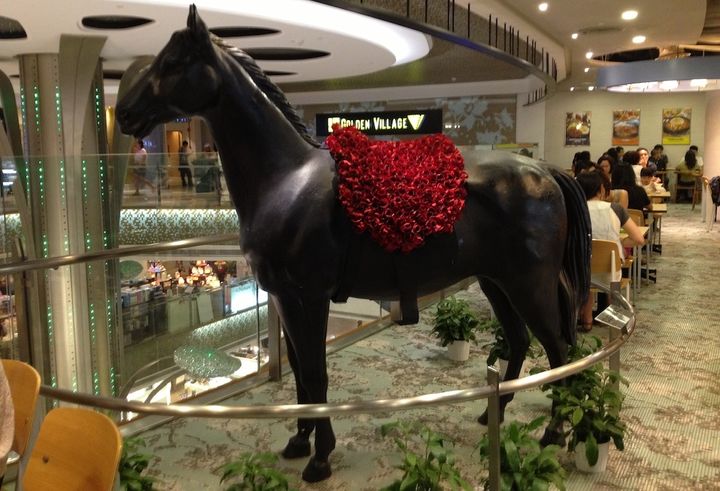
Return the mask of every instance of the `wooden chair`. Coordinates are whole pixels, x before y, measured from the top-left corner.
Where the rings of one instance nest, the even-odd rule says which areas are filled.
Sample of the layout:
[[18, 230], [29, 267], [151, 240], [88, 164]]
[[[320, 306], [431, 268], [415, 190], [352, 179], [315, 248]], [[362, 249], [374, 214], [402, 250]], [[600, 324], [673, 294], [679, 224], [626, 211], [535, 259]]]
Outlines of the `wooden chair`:
[[687, 190], [692, 191], [692, 205], [691, 209], [694, 210], [696, 204], [700, 202], [700, 200], [702, 189], [702, 176], [696, 175], [693, 183], [681, 183], [678, 176], [678, 181], [675, 187], [674, 203], [677, 203], [677, 195], [678, 191], [683, 190]]
[[592, 276], [601, 275], [611, 278], [609, 279], [619, 278], [620, 287], [625, 290], [625, 298], [630, 299], [630, 278], [622, 278], [622, 257], [619, 246], [616, 242], [612, 241], [593, 239], [592, 242], [591, 271]]
[[61, 407], [51, 410], [44, 419], [28, 463], [27, 469], [23, 477], [23, 490], [28, 491], [111, 491], [117, 474], [122, 447], [122, 439], [118, 428], [110, 418], [101, 413], [86, 409]]
[[632, 209], [627, 209], [628, 213], [630, 217], [635, 223], [636, 225], [641, 226], [646, 226], [645, 222], [644, 213], [642, 210]]
[[40, 376], [36, 369], [30, 365], [16, 360], [3, 359], [2, 363], [8, 382], [13, 403], [15, 422], [13, 444], [11, 448], [22, 459], [31, 435], [36, 406], [41, 380]]

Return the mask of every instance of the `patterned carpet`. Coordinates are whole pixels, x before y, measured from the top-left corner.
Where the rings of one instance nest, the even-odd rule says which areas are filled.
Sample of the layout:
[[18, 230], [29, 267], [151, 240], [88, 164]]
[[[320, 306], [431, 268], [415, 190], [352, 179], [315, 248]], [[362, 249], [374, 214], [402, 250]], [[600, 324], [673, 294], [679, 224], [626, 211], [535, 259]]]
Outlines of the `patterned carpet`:
[[[612, 448], [607, 473], [590, 476], [576, 471], [570, 455], [562, 453], [563, 466], [568, 470], [567, 490], [637, 490], [720, 489], [720, 337], [720, 317], [713, 310], [717, 304], [717, 275], [713, 274], [720, 260], [720, 226], [707, 233], [698, 212], [683, 204], [671, 206], [663, 222], [663, 254], [653, 258], [658, 271], [658, 284], [643, 285], [637, 298], [638, 324], [635, 333], [622, 350], [622, 373], [630, 380], [623, 416], [629, 427], [624, 453]], [[424, 312], [418, 326], [393, 327], [329, 356], [331, 402], [405, 396], [484, 385], [485, 355], [480, 347], [473, 347], [468, 363], [451, 362], [429, 332], [430, 312]], [[379, 436], [379, 425], [397, 419], [419, 420], [453, 440], [464, 478], [479, 487], [486, 474], [472, 449], [486, 429], [474, 421], [484, 408], [484, 401], [427, 410], [416, 410], [381, 416], [375, 415], [334, 419], [337, 447], [331, 457], [334, 475], [325, 482], [309, 485], [298, 478], [306, 460], [280, 461], [281, 468], [292, 477], [294, 488], [304, 490], [378, 490], [400, 476], [398, 455], [392, 442]], [[181, 419], [142, 434], [153, 457], [149, 472], [158, 479], [157, 489], [183, 491], [221, 488], [216, 468], [247, 451], [279, 451], [294, 431], [294, 420], [266, 420], [258, 421]], [[294, 380], [289, 376], [281, 383], [269, 383], [225, 404], [295, 403]], [[526, 422], [539, 415], [549, 414], [549, 401], [538, 389], [518, 394], [508, 408], [505, 419]], [[480, 315], [488, 315], [488, 304], [476, 284], [458, 295], [469, 300]], [[596, 334], [604, 335], [604, 328], [595, 328]]]

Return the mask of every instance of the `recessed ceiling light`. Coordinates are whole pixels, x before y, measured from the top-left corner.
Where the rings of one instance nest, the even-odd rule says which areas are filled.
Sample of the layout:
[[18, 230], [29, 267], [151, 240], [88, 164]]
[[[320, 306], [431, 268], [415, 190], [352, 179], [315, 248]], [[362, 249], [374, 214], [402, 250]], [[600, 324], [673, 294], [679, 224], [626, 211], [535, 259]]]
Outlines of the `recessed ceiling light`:
[[591, 85], [592, 86], [588, 86], [588, 91], [593, 91], [595, 87]]
[[632, 42], [636, 44], [640, 44], [645, 42], [646, 40], [646, 36], [642, 35], [637, 35], [632, 38]]
[[587, 51], [585, 55], [586, 59], [590, 59], [592, 58], [594, 53], [591, 51]]
[[571, 87], [570, 88], [569, 90], [571, 91], [571, 92], [575, 90], [575, 87], [573, 86]]
[[588, 73], [590, 69], [589, 67], [585, 67], [584, 70], [585, 73]]
[[634, 10], [629, 10], [622, 12], [621, 17], [624, 20], [633, 20], [638, 17], [638, 12]]
[[538, 9], [542, 12], [546, 12], [548, 9], [548, 4], [547, 2], [543, 2], [538, 5]]
[[579, 35], [577, 32], [575, 32], [571, 34], [571, 37], [573, 40], [578, 39]]

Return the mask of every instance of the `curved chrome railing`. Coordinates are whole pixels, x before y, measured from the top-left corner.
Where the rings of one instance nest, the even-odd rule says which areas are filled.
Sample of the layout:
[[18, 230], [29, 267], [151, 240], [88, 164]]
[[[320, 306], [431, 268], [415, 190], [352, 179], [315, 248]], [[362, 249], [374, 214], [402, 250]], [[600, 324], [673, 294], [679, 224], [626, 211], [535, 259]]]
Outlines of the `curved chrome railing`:
[[132, 256], [149, 252], [159, 252], [186, 248], [204, 245], [217, 244], [228, 242], [238, 242], [240, 237], [236, 234], [221, 234], [159, 243], [155, 243], [96, 251], [82, 254], [59, 256], [48, 258], [9, 263], [0, 265], [0, 275], [17, 273], [29, 270], [44, 269], [55, 269], [59, 267], [93, 261], [114, 259], [120, 257]]
[[490, 385], [477, 388], [460, 389], [405, 398], [385, 399], [378, 399], [366, 401], [313, 404], [295, 404], [248, 406], [238, 406], [173, 404], [167, 405], [143, 403], [79, 393], [68, 390], [42, 386], [40, 390], [42, 395], [71, 403], [118, 411], [127, 411], [148, 415], [157, 415], [181, 417], [266, 419], [275, 418], [307, 418], [388, 412], [465, 402], [488, 398], [495, 394], [503, 395], [533, 388], [558, 380], [579, 372], [609, 357], [617, 352], [634, 331], [635, 325], [634, 311], [628, 301], [617, 292], [612, 292], [612, 298], [633, 315], [623, 328], [619, 336], [611, 341], [600, 350], [586, 357], [571, 363], [533, 375], [500, 383], [497, 387]]

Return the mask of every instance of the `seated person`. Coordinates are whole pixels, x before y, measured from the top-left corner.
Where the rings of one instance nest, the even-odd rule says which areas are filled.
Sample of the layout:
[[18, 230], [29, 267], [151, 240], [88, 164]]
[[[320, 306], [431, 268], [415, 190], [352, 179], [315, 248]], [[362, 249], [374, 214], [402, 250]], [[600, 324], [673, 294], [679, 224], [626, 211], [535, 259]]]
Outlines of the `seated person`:
[[641, 171], [641, 178], [642, 186], [645, 190], [648, 195], [665, 192], [666, 190], [656, 177], [654, 176], [654, 172], [649, 168], [643, 168]]
[[631, 166], [624, 164], [619, 164], [614, 168], [612, 176], [612, 185], [613, 189], [623, 189], [627, 191], [628, 195], [628, 208], [633, 209], [642, 210], [651, 207], [651, 202], [644, 188], [636, 184], [635, 177], [635, 173]]
[[[623, 246], [620, 240], [620, 230], [622, 226], [634, 245], [643, 245], [645, 241], [642, 233], [629, 215], [623, 224], [609, 203], [603, 200], [607, 193], [604, 187], [603, 179], [598, 172], [589, 172], [578, 175], [577, 179], [586, 197], [591, 220], [592, 234], [593, 239], [607, 240], [617, 242], [621, 254], [624, 258]], [[592, 327], [592, 311], [593, 299], [589, 298], [586, 304], [582, 306], [580, 314], [582, 325], [581, 332], [589, 332]], [[619, 281], [620, 277], [611, 278], [612, 281]], [[628, 169], [631, 174], [633, 169]]]
[[[702, 175], [703, 170], [701, 165], [699, 165], [695, 152], [689, 149], [686, 153], [684, 158], [676, 168], [678, 185], [685, 186], [694, 186], [698, 176]], [[692, 191], [688, 190], [689, 197], [692, 198]]]

